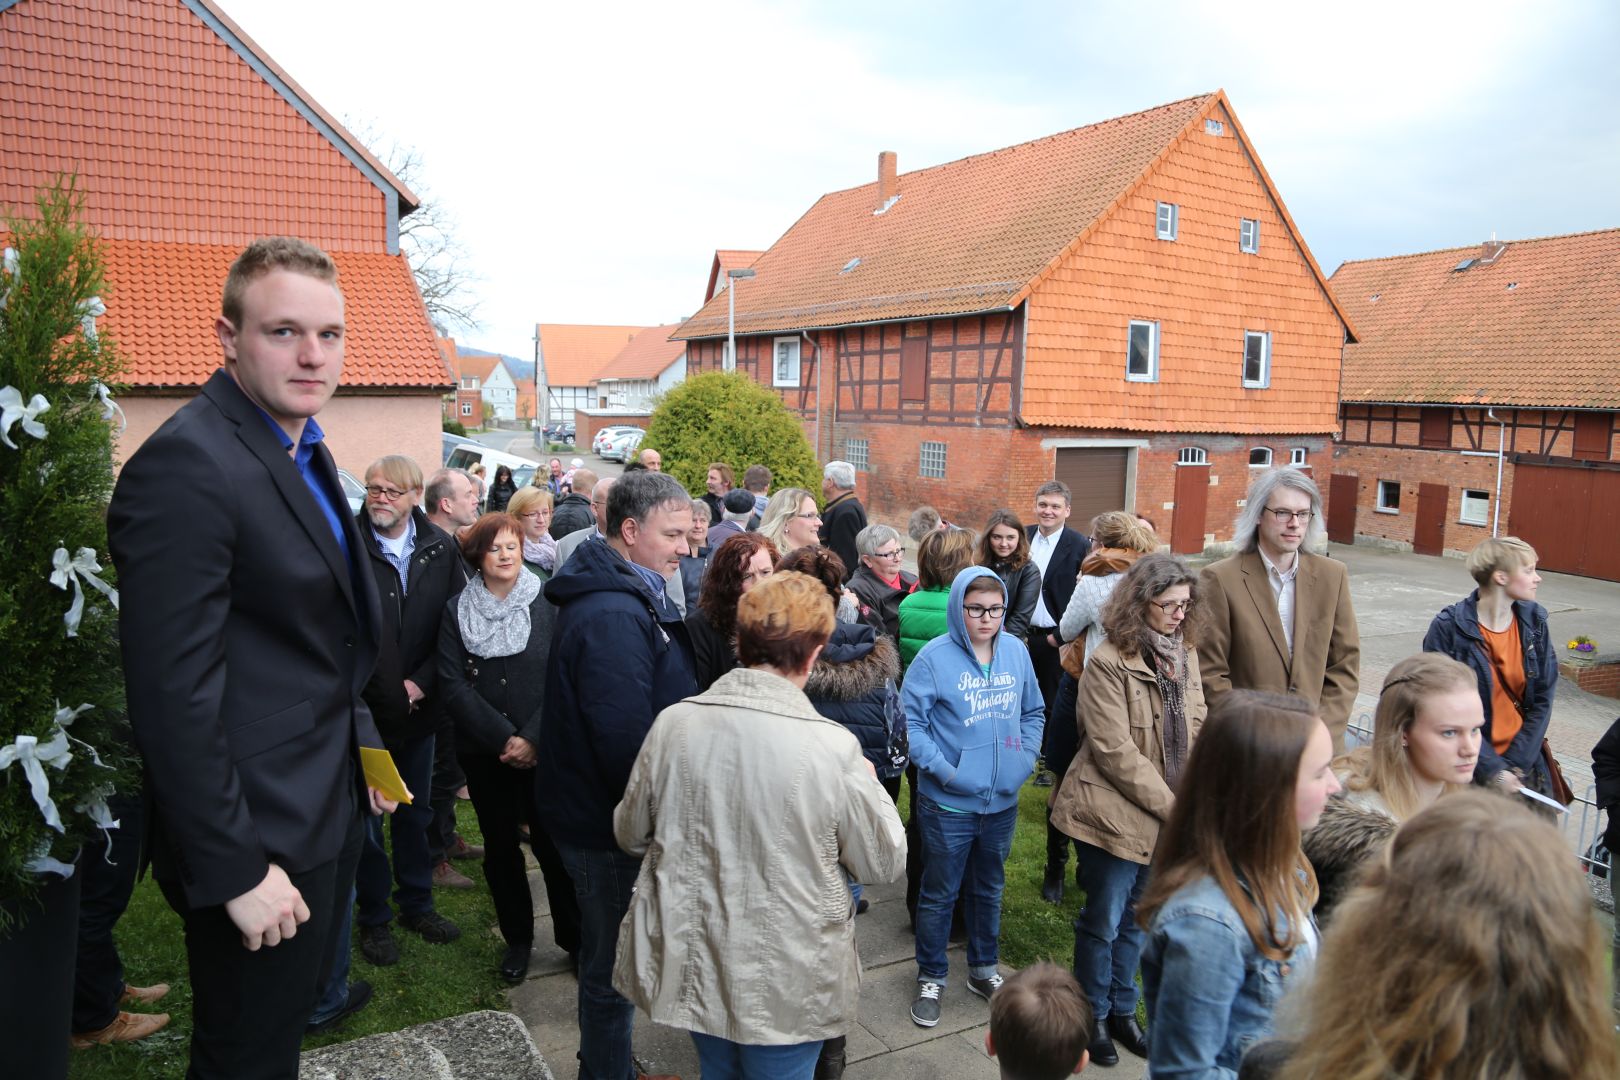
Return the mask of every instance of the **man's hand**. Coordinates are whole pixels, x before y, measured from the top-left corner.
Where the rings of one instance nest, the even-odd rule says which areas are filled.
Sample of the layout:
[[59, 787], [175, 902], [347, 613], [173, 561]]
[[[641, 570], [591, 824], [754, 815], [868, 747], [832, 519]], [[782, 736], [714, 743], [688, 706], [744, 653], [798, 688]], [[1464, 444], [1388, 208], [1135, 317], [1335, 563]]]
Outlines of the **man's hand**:
[[537, 756], [533, 744], [520, 736], [514, 735], [509, 737], [499, 759], [502, 763], [523, 769], [531, 768], [536, 764]]
[[425, 696], [425, 694], [418, 685], [409, 679], [404, 679], [404, 686], [410, 706], [413, 710]]
[[1520, 778], [1508, 769], [1504, 769], [1496, 776], [1496, 783], [1509, 793], [1518, 793], [1523, 786]]
[[374, 787], [368, 787], [368, 791], [371, 813], [376, 816], [386, 813], [393, 814], [399, 805], [398, 801], [391, 799]]
[[309, 920], [310, 912], [301, 895], [282, 868], [272, 863], [262, 881], [250, 891], [226, 902], [226, 913], [241, 932], [243, 945], [250, 951], [256, 951], [262, 946], [273, 946], [296, 935], [297, 926]]

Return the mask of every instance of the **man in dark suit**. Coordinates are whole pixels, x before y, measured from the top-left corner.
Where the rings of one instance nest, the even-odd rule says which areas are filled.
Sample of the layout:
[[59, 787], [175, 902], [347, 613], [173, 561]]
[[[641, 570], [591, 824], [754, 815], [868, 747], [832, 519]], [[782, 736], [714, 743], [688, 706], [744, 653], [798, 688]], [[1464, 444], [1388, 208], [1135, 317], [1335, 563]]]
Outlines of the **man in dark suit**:
[[[198, 394], [149, 438], [124, 466], [109, 509], [109, 535], [122, 598], [121, 625], [129, 714], [155, 804], [152, 850], [154, 875], [184, 924], [195, 1013], [188, 1077], [294, 1078], [301, 1039], [334, 949], [362, 841], [361, 813], [392, 810], [393, 804], [365, 786], [357, 748], [382, 745], [361, 694], [375, 663], [380, 612], [375, 581], [361, 566], [361, 542], [315, 416], [338, 385], [343, 361], [344, 307], [331, 257], [301, 240], [278, 238], [253, 242], [231, 267], [216, 328], [225, 361]], [[356, 983], [350, 1004], [370, 994]]]
[[855, 538], [868, 524], [866, 512], [856, 496], [856, 470], [850, 462], [836, 460], [826, 463], [822, 485], [822, 492], [825, 500], [819, 536], [820, 543], [840, 556], [846, 567], [845, 582], [850, 579], [860, 564]]

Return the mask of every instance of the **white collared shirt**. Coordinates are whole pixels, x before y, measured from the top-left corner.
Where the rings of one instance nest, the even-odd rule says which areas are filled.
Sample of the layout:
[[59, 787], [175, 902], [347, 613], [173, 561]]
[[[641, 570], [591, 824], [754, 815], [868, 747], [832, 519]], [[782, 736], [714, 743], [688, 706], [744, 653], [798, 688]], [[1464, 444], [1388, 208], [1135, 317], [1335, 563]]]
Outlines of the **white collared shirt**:
[[1266, 569], [1268, 582], [1276, 599], [1279, 619], [1281, 623], [1290, 655], [1293, 649], [1296, 590], [1296, 582], [1302, 554], [1296, 552], [1292, 567], [1286, 572], [1279, 570], [1261, 550], [1260, 556]]
[[401, 579], [401, 595], [406, 595], [408, 587], [408, 570], [410, 561], [415, 548], [416, 532], [414, 517], [408, 515], [406, 519], [408, 528], [399, 538], [390, 538], [383, 535], [373, 526], [373, 534], [384, 557], [392, 564]]
[[1049, 564], [1062, 531], [1061, 527], [1048, 536], [1043, 534], [1038, 527], [1030, 541], [1030, 557], [1040, 571], [1043, 587], [1037, 594], [1037, 601], [1031, 619], [1031, 627], [1039, 629], [1054, 629], [1057, 623], [1046, 607], [1044, 600], [1044, 584]]

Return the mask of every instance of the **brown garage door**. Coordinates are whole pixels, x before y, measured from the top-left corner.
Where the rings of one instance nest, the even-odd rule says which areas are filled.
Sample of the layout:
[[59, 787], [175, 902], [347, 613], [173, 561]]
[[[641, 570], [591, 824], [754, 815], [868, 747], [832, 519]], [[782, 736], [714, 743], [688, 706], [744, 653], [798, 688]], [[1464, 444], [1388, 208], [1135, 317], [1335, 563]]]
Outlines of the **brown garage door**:
[[1084, 534], [1092, 517], [1105, 511], [1126, 509], [1126, 479], [1130, 448], [1116, 448], [1059, 448], [1056, 453], [1055, 478], [1067, 484], [1072, 491], [1072, 512], [1069, 524]]
[[1620, 467], [1597, 468], [1578, 464], [1562, 465], [1515, 463], [1509, 530], [1536, 548], [1541, 569], [1620, 581]]

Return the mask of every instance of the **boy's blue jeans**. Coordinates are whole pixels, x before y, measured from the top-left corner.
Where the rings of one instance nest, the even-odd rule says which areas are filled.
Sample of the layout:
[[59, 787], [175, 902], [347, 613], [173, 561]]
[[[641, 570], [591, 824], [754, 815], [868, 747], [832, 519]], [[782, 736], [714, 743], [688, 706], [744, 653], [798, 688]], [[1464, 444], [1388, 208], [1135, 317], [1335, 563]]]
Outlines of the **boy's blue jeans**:
[[953, 908], [959, 892], [963, 895], [967, 935], [967, 958], [970, 976], [984, 979], [995, 972], [999, 957], [999, 929], [1005, 862], [1009, 854], [1018, 811], [1016, 805], [994, 814], [960, 813], [944, 809], [925, 795], [917, 795], [925, 858], [916, 924], [916, 955], [920, 980], [945, 984], [948, 971], [947, 949]]

